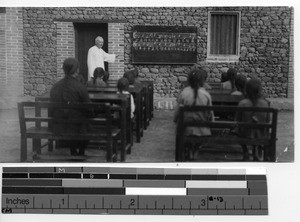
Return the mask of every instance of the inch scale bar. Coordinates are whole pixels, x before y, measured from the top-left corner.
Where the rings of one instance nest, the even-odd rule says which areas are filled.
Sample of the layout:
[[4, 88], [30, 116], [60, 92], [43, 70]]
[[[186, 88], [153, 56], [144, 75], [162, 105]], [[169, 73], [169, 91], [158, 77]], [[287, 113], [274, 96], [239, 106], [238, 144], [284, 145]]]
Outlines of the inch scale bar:
[[180, 215], [268, 215], [268, 204], [267, 187], [265, 171], [250, 171], [238, 169], [229, 170], [219, 169], [187, 169], [175, 168], [157, 169], [121, 168], [114, 167], [108, 168], [90, 168], [86, 169], [81, 167], [55, 168], [51, 167], [47, 168], [32, 167], [30, 168], [3, 168], [2, 181], [2, 213], [58, 214], [105, 214]]
[[131, 195], [116, 195], [112, 196], [108, 195], [56, 195], [8, 194], [2, 194], [2, 213], [46, 213], [50, 214], [63, 213], [67, 214], [71, 213], [76, 214], [154, 214], [163, 215], [161, 214], [195, 215], [266, 215], [268, 211], [267, 204], [267, 196], [227, 195], [201, 195], [179, 196], [173, 196]]

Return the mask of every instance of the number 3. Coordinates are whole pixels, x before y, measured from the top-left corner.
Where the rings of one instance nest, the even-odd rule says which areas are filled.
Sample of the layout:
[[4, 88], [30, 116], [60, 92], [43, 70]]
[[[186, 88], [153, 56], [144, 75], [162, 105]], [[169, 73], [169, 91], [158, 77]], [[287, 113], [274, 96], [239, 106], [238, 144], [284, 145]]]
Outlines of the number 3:
[[201, 202], [201, 206], [205, 206], [206, 204], [206, 203], [205, 199], [202, 199]]

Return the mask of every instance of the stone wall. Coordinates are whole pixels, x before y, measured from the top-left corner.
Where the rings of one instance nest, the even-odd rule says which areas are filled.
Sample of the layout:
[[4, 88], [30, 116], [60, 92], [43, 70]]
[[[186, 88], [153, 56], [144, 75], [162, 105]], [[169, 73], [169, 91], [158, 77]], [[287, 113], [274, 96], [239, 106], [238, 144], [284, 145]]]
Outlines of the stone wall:
[[[24, 73], [25, 95], [32, 95], [41, 94], [52, 85], [57, 73], [57, 58], [58, 54], [56, 46], [59, 36], [55, 22], [62, 20], [81, 20], [85, 22], [98, 20], [110, 23], [124, 21], [124, 71], [138, 67], [140, 78], [154, 81], [154, 97], [173, 98], [179, 94], [181, 81], [186, 80], [187, 73], [194, 66], [182, 65], [131, 65], [131, 53], [132, 29], [134, 25], [156, 25], [179, 26], [196, 26], [198, 31], [198, 62], [194, 65], [204, 68], [209, 74], [208, 81], [219, 81], [221, 73], [229, 67], [235, 67], [239, 73], [260, 78], [263, 83], [264, 91], [268, 97], [288, 97], [287, 89], [294, 90], [288, 85], [290, 52], [290, 40], [292, 27], [291, 20], [291, 7], [202, 7], [198, 8], [190, 7], [174, 7], [128, 8], [124, 7], [115, 8], [23, 8], [24, 32]], [[208, 11], [223, 11], [225, 10], [241, 12], [240, 37], [240, 57], [238, 62], [222, 61], [224, 62], [207, 60]]]
[[5, 108], [9, 108], [15, 106], [20, 99], [23, 95], [24, 90], [23, 81], [23, 21], [22, 8], [5, 8], [0, 14], [0, 109]]

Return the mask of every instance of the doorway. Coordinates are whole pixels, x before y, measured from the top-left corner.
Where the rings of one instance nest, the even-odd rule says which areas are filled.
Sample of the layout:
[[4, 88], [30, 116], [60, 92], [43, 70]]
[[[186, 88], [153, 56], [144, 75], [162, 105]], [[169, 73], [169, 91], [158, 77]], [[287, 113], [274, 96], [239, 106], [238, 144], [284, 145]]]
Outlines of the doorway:
[[[97, 36], [101, 36], [103, 38], [104, 42], [102, 49], [106, 52], [108, 51], [108, 24], [106, 23], [74, 23], [75, 33], [75, 45], [76, 49], [75, 52], [75, 56], [78, 60], [80, 64], [80, 68], [79, 72], [84, 78], [86, 82], [88, 79], [87, 56], [89, 48], [95, 45], [95, 39]], [[105, 61], [105, 70], [108, 71], [108, 65]]]

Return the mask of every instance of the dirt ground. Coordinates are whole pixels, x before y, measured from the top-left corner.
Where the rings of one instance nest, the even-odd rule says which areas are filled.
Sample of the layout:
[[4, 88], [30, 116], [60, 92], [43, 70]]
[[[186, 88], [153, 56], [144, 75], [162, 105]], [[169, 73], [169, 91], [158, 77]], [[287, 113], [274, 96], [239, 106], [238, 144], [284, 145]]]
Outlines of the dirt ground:
[[[149, 127], [145, 131], [140, 143], [134, 142], [131, 154], [126, 156], [126, 162], [175, 162], [175, 125], [173, 122], [173, 110], [155, 110], [154, 117], [151, 121]], [[7, 110], [0, 110], [0, 162], [5, 163], [15, 163], [20, 162], [20, 130], [17, 109], [11, 109]], [[294, 161], [294, 111], [282, 111], [278, 113], [277, 136], [277, 162], [289, 162]], [[208, 153], [203, 152], [199, 153], [196, 153], [194, 161], [204, 162], [211, 161], [215, 162], [222, 161], [237, 161], [241, 160], [241, 154], [235, 154], [229, 155], [225, 153]], [[97, 160], [97, 162], [105, 162], [105, 153], [103, 152]], [[28, 152], [29, 161], [31, 154], [31, 144], [29, 141]], [[59, 151], [60, 152], [64, 152], [66, 156], [69, 156], [69, 150]], [[87, 151], [87, 154], [90, 154], [96, 151]], [[44, 148], [43, 153], [48, 151]]]

